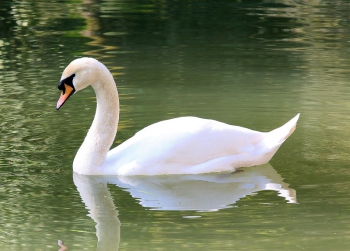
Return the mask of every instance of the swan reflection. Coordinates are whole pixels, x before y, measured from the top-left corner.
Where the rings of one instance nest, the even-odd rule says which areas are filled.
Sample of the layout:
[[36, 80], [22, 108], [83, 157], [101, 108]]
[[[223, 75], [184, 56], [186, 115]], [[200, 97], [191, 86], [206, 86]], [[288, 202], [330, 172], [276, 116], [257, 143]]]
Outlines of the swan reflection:
[[121, 224], [118, 217], [118, 211], [115, 206], [109, 190], [107, 187], [107, 182], [101, 177], [81, 175], [74, 173], [73, 178], [75, 184], [86, 207], [89, 211], [89, 215], [96, 223], [96, 235], [98, 239], [97, 250], [104, 251], [115, 251], [119, 249], [120, 237], [120, 226]]
[[198, 175], [179, 175], [157, 176], [87, 176], [74, 173], [73, 178], [76, 186], [84, 203], [89, 211], [89, 215], [96, 223], [96, 234], [98, 238], [97, 250], [118, 250], [120, 239], [120, 228], [121, 224], [118, 217], [118, 211], [115, 206], [107, 184], [114, 184], [128, 191], [132, 197], [136, 198], [142, 206], [155, 210], [182, 210], [213, 211], [229, 207], [242, 198], [263, 190], [270, 190], [277, 191], [278, 196], [284, 197], [288, 203], [296, 203], [296, 194], [295, 190], [288, 188], [289, 184], [283, 182], [283, 179], [270, 164], [266, 165], [246, 168], [234, 173], [226, 173]]
[[103, 178], [105, 182], [112, 183], [127, 190], [134, 198], [138, 199], [140, 204], [145, 207], [155, 210], [185, 210], [208, 211], [213, 211], [229, 207], [240, 199], [259, 191], [264, 190], [272, 190], [277, 191], [279, 196], [283, 197], [290, 203], [296, 203], [295, 191], [288, 188], [288, 184], [284, 183], [282, 178], [270, 164], [265, 165], [240, 169], [236, 172], [232, 173], [223, 173], [195, 175], [178, 175], [156, 176], [125, 176], [115, 177], [111, 179], [108, 177]]

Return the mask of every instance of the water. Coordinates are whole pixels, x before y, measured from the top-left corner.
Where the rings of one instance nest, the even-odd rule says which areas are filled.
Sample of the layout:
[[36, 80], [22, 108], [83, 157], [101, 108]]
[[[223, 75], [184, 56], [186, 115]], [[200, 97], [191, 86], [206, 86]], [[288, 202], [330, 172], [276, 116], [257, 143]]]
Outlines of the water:
[[[349, 141], [350, 111], [348, 78], [350, 71], [349, 2], [345, 1], [214, 1], [97, 1], [25, 1], [1, 0], [0, 7], [0, 241], [2, 250], [59, 250], [58, 239], [70, 250], [173, 250], [347, 250], [350, 244], [350, 200]], [[301, 115], [296, 131], [284, 144], [268, 165], [252, 168], [230, 175], [213, 175], [127, 179], [72, 176], [72, 161], [93, 118], [95, 106], [94, 94], [91, 88], [78, 93], [58, 112], [54, 108], [59, 95], [57, 84], [64, 68], [74, 57], [91, 56], [102, 61], [110, 69], [116, 80], [120, 94], [121, 114], [118, 134], [114, 145], [118, 145], [143, 127], [160, 120], [189, 115], [210, 118], [262, 131], [268, 131], [284, 123], [300, 111]]]

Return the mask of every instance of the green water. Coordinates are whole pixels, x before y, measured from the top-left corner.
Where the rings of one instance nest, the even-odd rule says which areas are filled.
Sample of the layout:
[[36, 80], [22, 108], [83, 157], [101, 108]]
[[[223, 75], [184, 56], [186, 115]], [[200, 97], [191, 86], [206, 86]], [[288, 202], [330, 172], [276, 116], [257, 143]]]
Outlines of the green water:
[[[349, 250], [350, 244], [350, 153], [350, 117], [349, 86], [350, 64], [350, 3], [346, 1], [317, 0], [215, 1], [121, 1], [115, 0], [63, 1], [0, 0], [0, 250], [59, 250], [58, 239], [70, 250]], [[64, 68], [73, 59], [82, 56], [95, 57], [106, 65], [115, 77], [120, 95], [121, 114], [116, 146], [147, 125], [164, 119], [189, 115], [213, 119], [262, 131], [268, 131], [281, 125], [300, 112], [301, 116], [296, 131], [283, 145], [268, 165], [252, 168], [226, 176], [216, 175], [124, 179], [116, 177], [81, 177], [72, 173], [72, 161], [93, 119], [96, 104], [93, 90], [89, 88], [75, 95], [57, 112], [55, 106], [60, 93], [56, 88]]]

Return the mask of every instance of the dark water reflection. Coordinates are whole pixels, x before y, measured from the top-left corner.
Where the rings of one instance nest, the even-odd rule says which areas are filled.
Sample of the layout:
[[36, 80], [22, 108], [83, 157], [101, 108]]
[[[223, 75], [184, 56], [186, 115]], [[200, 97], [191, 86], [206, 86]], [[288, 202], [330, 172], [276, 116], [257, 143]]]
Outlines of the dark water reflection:
[[210, 1], [116, 1], [112, 0], [66, 1], [61, 0], [51, 1], [1, 0], [0, 5], [0, 240], [2, 250], [58, 250], [57, 239], [73, 250], [96, 250], [96, 224], [89, 218], [73, 181], [71, 163], [94, 116], [95, 99], [91, 88], [78, 94], [58, 112], [54, 110], [59, 93], [56, 87], [63, 68], [74, 58], [81, 56], [93, 56], [105, 63], [115, 77], [121, 98], [121, 119], [115, 145], [119, 144], [150, 123], [177, 116], [192, 115], [214, 119], [263, 131], [271, 130], [301, 111], [301, 118], [296, 131], [281, 148], [271, 162], [280, 180], [275, 184], [288, 184], [298, 194], [298, 204], [289, 203], [275, 191], [255, 190], [253, 195], [239, 196], [240, 200], [231, 200], [227, 207], [215, 212], [148, 210], [126, 191], [127, 186], [107, 185], [121, 223], [120, 250], [233, 250], [298, 250], [346, 250], [350, 244], [349, 233], [350, 221], [348, 191], [350, 187], [349, 154], [349, 87], [348, 80], [350, 65], [349, 1], [312, 0]]

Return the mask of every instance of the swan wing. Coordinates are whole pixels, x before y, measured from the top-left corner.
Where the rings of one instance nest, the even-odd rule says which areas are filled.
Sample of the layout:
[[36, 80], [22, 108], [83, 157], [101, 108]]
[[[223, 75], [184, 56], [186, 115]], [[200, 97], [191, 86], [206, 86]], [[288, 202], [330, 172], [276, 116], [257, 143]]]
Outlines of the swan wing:
[[[193, 117], [182, 117], [163, 121], [156, 123], [145, 128], [137, 133], [131, 138], [112, 150], [108, 152], [106, 162], [113, 168], [118, 168], [118, 174], [129, 175], [134, 174], [147, 175], [162, 174], [191, 173], [189, 167], [204, 163], [216, 159], [229, 156], [235, 156], [245, 153], [254, 151], [255, 145], [264, 138], [265, 133], [260, 132], [241, 127], [229, 125], [221, 122]], [[198, 172], [210, 172], [204, 168]]]

